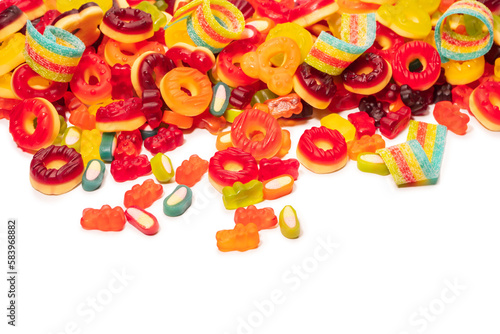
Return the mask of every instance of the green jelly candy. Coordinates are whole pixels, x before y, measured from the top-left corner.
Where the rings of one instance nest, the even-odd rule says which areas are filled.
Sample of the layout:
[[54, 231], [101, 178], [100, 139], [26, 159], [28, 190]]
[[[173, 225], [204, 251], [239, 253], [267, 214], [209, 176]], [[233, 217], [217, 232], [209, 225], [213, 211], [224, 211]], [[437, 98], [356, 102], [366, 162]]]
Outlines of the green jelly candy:
[[175, 173], [170, 159], [165, 155], [160, 152], [155, 155], [151, 160], [151, 165], [152, 171], [154, 175], [158, 181], [163, 183], [167, 182], [171, 180]]
[[102, 161], [97, 159], [93, 159], [88, 163], [82, 178], [82, 186], [85, 191], [93, 191], [99, 188], [102, 184], [105, 172], [105, 165]]
[[213, 95], [209, 110], [211, 114], [218, 117], [223, 115], [228, 107], [231, 90], [228, 85], [223, 82], [218, 82], [213, 88]]
[[105, 132], [102, 134], [102, 138], [101, 143], [99, 149], [99, 153], [102, 160], [108, 162], [112, 162], [114, 158], [113, 157], [114, 153], [117, 143], [117, 137], [115, 132]]
[[365, 152], [358, 155], [357, 162], [357, 166], [359, 170], [363, 172], [372, 173], [384, 176], [389, 175], [390, 173], [384, 161], [379, 154], [369, 152]]
[[251, 100], [251, 104], [252, 108], [256, 103], [264, 103], [268, 100], [273, 99], [278, 97], [278, 95], [277, 95], [268, 89], [262, 89], [264, 90], [257, 91], [254, 95]]
[[244, 184], [240, 182], [235, 182], [232, 186], [228, 186], [224, 187], [222, 191], [223, 197], [223, 202], [226, 209], [231, 210], [236, 209], [240, 207], [245, 207], [259, 203], [263, 201], [263, 183], [257, 180], [253, 180], [249, 182]]
[[178, 185], [172, 193], [164, 199], [163, 206], [163, 210], [166, 216], [175, 217], [182, 215], [191, 205], [192, 201], [192, 190], [188, 187], [184, 185]]
[[286, 238], [293, 239], [298, 238], [300, 234], [300, 224], [295, 210], [292, 206], [288, 205], [281, 210], [279, 217], [279, 224], [281, 232]]

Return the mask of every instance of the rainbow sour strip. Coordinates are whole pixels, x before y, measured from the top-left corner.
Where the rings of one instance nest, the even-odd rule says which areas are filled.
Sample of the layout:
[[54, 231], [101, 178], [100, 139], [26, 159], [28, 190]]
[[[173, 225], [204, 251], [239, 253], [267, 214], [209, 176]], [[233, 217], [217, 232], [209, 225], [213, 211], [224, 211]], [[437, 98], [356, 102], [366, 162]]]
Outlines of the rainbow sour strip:
[[85, 49], [84, 43], [78, 38], [69, 32], [53, 26], [47, 26], [43, 35], [38, 32], [33, 26], [29, 20], [26, 25], [26, 41], [25, 48], [23, 52], [26, 62], [36, 73], [45, 78], [53, 81], [62, 82], [70, 82], [73, 75]]
[[326, 32], [322, 31], [305, 59], [306, 63], [321, 71], [331, 75], [340, 75], [346, 67], [350, 65], [355, 60], [371, 46], [375, 40], [376, 28], [375, 13], [365, 14], [349, 14], [343, 13], [341, 19], [341, 30], [340, 34], [341, 40], [335, 37]]
[[419, 142], [427, 156], [432, 166], [439, 176], [439, 174], [443, 157], [447, 128], [442, 125], [426, 123], [410, 120], [409, 130], [407, 138], [408, 141], [415, 139]]
[[438, 175], [430, 163], [420, 143], [416, 140], [410, 140], [410, 141], [397, 145], [377, 150], [377, 153], [381, 156], [394, 179], [398, 187], [417, 185], [424, 185], [437, 183]]
[[[473, 59], [480, 57], [487, 53], [493, 45], [494, 34], [493, 23], [493, 16], [490, 10], [483, 4], [474, 0], [462, 0], [452, 4], [438, 21], [435, 28], [435, 36], [436, 48], [440, 54], [442, 63], [449, 61], [449, 59], [463, 61]], [[488, 31], [471, 36], [458, 34], [451, 29], [446, 19], [455, 14], [469, 15], [481, 20], [485, 25]]]

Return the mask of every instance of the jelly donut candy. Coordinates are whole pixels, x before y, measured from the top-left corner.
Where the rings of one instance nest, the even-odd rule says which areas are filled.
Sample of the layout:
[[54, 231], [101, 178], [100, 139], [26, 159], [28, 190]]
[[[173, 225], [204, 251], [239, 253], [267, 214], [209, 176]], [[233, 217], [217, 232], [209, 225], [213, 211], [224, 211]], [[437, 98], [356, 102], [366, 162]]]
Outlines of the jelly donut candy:
[[212, 52], [208, 49], [203, 47], [194, 47], [188, 44], [184, 43], [178, 43], [168, 49], [165, 55], [174, 62], [177, 67], [181, 67], [185, 66], [184, 64], [188, 65], [188, 67], [194, 68], [198, 70], [202, 73], [206, 73], [215, 66], [215, 57]]
[[217, 57], [216, 62], [216, 73], [218, 78], [229, 86], [234, 87], [250, 85], [258, 81], [258, 79], [246, 75], [239, 64], [242, 56], [247, 53], [255, 51], [257, 49], [257, 45], [247, 40], [238, 40], [232, 42], [221, 51]]
[[470, 110], [479, 122], [486, 128], [492, 131], [500, 131], [500, 108], [499, 110], [500, 102], [500, 82], [492, 81], [485, 81], [475, 89], [470, 96], [469, 101]]
[[14, 140], [19, 147], [25, 151], [33, 152], [51, 145], [54, 141], [59, 133], [60, 125], [58, 114], [54, 106], [44, 98], [25, 99], [11, 112], [10, 117], [9, 130]]
[[415, 0], [410, 1], [398, 1], [394, 6], [390, 4], [383, 4], [376, 12], [376, 17], [378, 22], [394, 31], [399, 35], [403, 37], [415, 39], [423, 39], [430, 34], [432, 27], [430, 17], [428, 13], [417, 5], [419, 1]]
[[[301, 62], [300, 49], [295, 41], [287, 37], [276, 37], [265, 42], [258, 47], [256, 51], [247, 53], [243, 55], [240, 61], [241, 68], [245, 74], [253, 78], [258, 78], [267, 84], [269, 89], [278, 95], [285, 95], [290, 93], [293, 87], [293, 76], [297, 68]], [[284, 62], [278, 67], [272, 67], [271, 59], [278, 54], [284, 54]]]
[[[405, 44], [398, 49], [393, 60], [392, 67], [393, 77], [397, 84], [400, 85], [407, 84], [413, 89], [423, 91], [432, 87], [439, 77], [441, 72], [441, 62], [439, 54], [430, 44], [422, 41], [412, 41]], [[418, 72], [412, 72], [409, 68], [410, 63], [417, 59], [418, 59], [422, 65], [422, 70]]]
[[111, 68], [98, 55], [91, 53], [86, 53], [81, 60], [70, 83], [71, 90], [79, 100], [88, 105], [93, 105], [101, 103], [111, 98], [112, 85], [111, 84]]
[[12, 88], [19, 99], [26, 99], [38, 97], [44, 98], [51, 102], [57, 101], [63, 97], [68, 87], [68, 83], [55, 82], [44, 78], [40, 76], [35, 72], [26, 64], [25, 64], [18, 67], [14, 72], [12, 78]]
[[484, 56], [482, 56], [477, 58], [469, 60], [461, 61], [455, 60], [451, 60], [441, 65], [444, 68], [446, 80], [449, 84], [454, 85], [463, 85], [468, 84], [477, 80], [482, 76], [485, 70], [485, 60]]
[[[160, 83], [160, 88], [162, 96], [168, 106], [175, 112], [181, 115], [188, 116], [196, 116], [201, 114], [209, 107], [212, 97], [212, 85], [208, 77], [196, 69], [185, 67], [179, 67], [172, 70], [164, 76]], [[183, 89], [189, 90], [189, 95]]]
[[369, 14], [347, 14], [343, 13], [341, 17], [341, 29], [340, 40], [326, 32], [321, 32], [306, 58], [305, 62], [315, 68], [331, 75], [340, 75], [349, 65], [369, 48], [374, 42], [376, 33], [375, 16], [373, 13]]
[[[295, 23], [291, 22], [286, 23], [278, 24], [270, 30], [266, 38], [266, 41], [276, 37], [287, 37], [293, 39], [297, 44], [301, 52], [301, 61], [302, 63], [312, 47], [314, 41], [310, 32], [301, 26]], [[279, 66], [283, 61], [283, 55], [278, 55], [271, 59], [271, 60], [274, 65]]]
[[344, 167], [348, 160], [346, 140], [337, 130], [331, 130], [323, 126], [319, 127], [314, 127], [305, 131], [300, 138], [297, 148], [297, 158], [300, 162], [304, 166], [315, 173], [330, 173], [338, 170]]
[[280, 151], [282, 140], [282, 131], [277, 120], [269, 114], [257, 109], [249, 109], [237, 116], [231, 127], [231, 139], [234, 146], [254, 156], [258, 160], [265, 158], [270, 158], [276, 155]]
[[404, 38], [385, 26], [377, 22], [377, 27], [375, 40], [373, 44], [367, 51], [373, 53], [377, 54], [384, 58], [387, 62], [391, 63], [395, 53], [404, 42]]
[[306, 63], [302, 63], [298, 68], [293, 78], [293, 89], [302, 99], [312, 106], [319, 109], [326, 109], [335, 95], [336, 87], [332, 76], [326, 73], [320, 71], [311, 66]]
[[379, 55], [372, 53], [366, 53], [357, 59], [342, 73], [342, 77], [345, 89], [358, 94], [371, 95], [381, 91], [389, 82], [392, 76], [392, 71], [391, 67], [387, 61]]
[[33, 157], [30, 166], [30, 181], [33, 188], [47, 195], [57, 195], [65, 193], [73, 189], [81, 182], [84, 169], [83, 161], [81, 155], [75, 150], [66, 146], [52, 146], [39, 150]]
[[105, 59], [109, 66], [113, 66], [116, 64], [121, 64], [123, 65], [127, 64], [132, 67], [136, 59], [147, 52], [152, 51], [156, 53], [165, 53], [165, 49], [164, 46], [157, 42], [144, 41], [135, 43], [124, 43], [116, 41], [112, 39], [108, 39], [105, 45], [104, 50], [104, 55]]
[[133, 97], [123, 101], [117, 101], [98, 109], [96, 115], [96, 128], [103, 132], [130, 131], [137, 129], [145, 123], [146, 119], [142, 111], [142, 103], [140, 98]]
[[228, 148], [228, 149], [216, 152], [214, 156], [210, 159], [208, 171], [210, 184], [211, 183], [220, 193], [225, 186], [232, 186], [236, 182], [247, 183], [250, 181], [258, 178], [258, 167], [255, 158], [250, 154], [240, 149], [233, 147]]
[[63, 29], [51, 26], [46, 27], [43, 35], [38, 32], [33, 26], [29, 20], [26, 25], [26, 46], [24, 52], [26, 61], [32, 69], [44, 78], [59, 82], [69, 82], [74, 74], [85, 49], [85, 45], [77, 37]]
[[0, 42], [2, 42], [15, 33], [21, 29], [26, 23], [28, 19], [25, 13], [16, 6], [14, 5], [7, 7], [6, 8], [0, 4]]
[[[441, 16], [436, 24], [434, 36], [436, 44], [436, 48], [440, 55], [444, 64], [450, 59], [463, 61], [477, 58], [487, 53], [493, 44], [493, 38], [494, 34], [493, 27], [493, 16], [488, 8], [483, 4], [477, 1], [471, 0], [461, 0], [452, 4], [445, 13]], [[462, 14], [471, 16], [481, 21], [486, 29], [486, 31], [470, 35], [466, 33], [465, 35], [455, 31], [450, 27], [449, 20], [452, 16], [458, 14]]]
[[114, 7], [107, 11], [103, 18], [100, 29], [103, 34], [114, 40], [125, 43], [136, 43], [147, 39], [153, 36], [154, 32], [153, 27], [153, 23], [151, 15], [139, 9], [127, 8], [116, 8]]
[[83, 5], [78, 9], [73, 9], [58, 16], [52, 23], [52, 25], [70, 32], [75, 32], [75, 36], [77, 37], [87, 46], [91, 45], [97, 41], [100, 36], [101, 32], [98, 27], [102, 21], [104, 13], [102, 9], [94, 2], [90, 2]]
[[0, 48], [0, 77], [11, 71], [19, 65], [24, 63], [23, 51], [25, 43], [25, 38], [23, 34], [19, 33], [15, 33], [1, 43]]
[[173, 62], [165, 54], [148, 51], [141, 55], [134, 62], [131, 71], [131, 78], [134, 89], [136, 93], [139, 97], [142, 97], [144, 90], [159, 90], [160, 82], [165, 75], [175, 67]]

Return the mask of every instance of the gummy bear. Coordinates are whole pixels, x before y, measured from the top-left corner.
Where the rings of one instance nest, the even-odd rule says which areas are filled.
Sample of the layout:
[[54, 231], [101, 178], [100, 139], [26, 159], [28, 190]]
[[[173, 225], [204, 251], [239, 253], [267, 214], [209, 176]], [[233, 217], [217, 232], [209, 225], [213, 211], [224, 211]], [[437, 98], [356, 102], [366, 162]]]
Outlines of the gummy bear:
[[172, 151], [183, 143], [183, 135], [182, 131], [178, 129], [178, 127], [174, 125], [171, 125], [167, 128], [160, 128], [155, 136], [149, 137], [144, 140], [144, 147], [154, 155], [158, 153], [164, 153], [168, 151]]
[[114, 179], [118, 182], [122, 182], [135, 179], [141, 176], [148, 175], [151, 171], [151, 166], [148, 157], [145, 155], [140, 155], [136, 157], [125, 157], [120, 160], [115, 159], [111, 164], [110, 171]]
[[464, 135], [467, 130], [467, 124], [470, 120], [470, 117], [466, 114], [460, 112], [460, 107], [457, 105], [455, 105], [448, 101], [437, 102], [435, 106], [433, 113], [434, 117], [439, 124], [444, 125], [451, 131], [458, 135]]
[[296, 180], [299, 174], [298, 169], [300, 165], [299, 160], [291, 158], [287, 160], [283, 160], [277, 157], [275, 157], [268, 159], [265, 158], [259, 161], [259, 180], [263, 182], [281, 175], [290, 175]]
[[125, 216], [124, 212], [122, 208], [118, 206], [112, 209], [109, 205], [105, 205], [98, 209], [87, 208], [83, 210], [82, 217], [80, 221], [82, 227], [87, 230], [115, 231], [119, 231], [123, 230], [125, 223]]
[[205, 160], [201, 159], [197, 154], [191, 156], [188, 160], [183, 161], [181, 165], [176, 170], [175, 174], [176, 182], [183, 185], [190, 187], [194, 186], [198, 181], [200, 181], [202, 176], [207, 172], [209, 163]]
[[124, 198], [124, 205], [127, 209], [131, 206], [135, 206], [140, 208], [145, 209], [149, 207], [157, 200], [161, 197], [163, 193], [163, 189], [162, 185], [156, 183], [151, 179], [146, 179], [141, 185], [137, 184], [132, 187], [132, 189], [126, 192]]
[[242, 207], [236, 209], [234, 219], [235, 223], [238, 224], [249, 225], [247, 224], [253, 223], [257, 226], [258, 230], [267, 229], [276, 227], [278, 221], [273, 209], [269, 207], [258, 209], [253, 205], [251, 205], [246, 208]]
[[231, 251], [245, 251], [257, 248], [259, 244], [260, 240], [257, 226], [253, 222], [247, 225], [237, 224], [233, 230], [224, 230], [218, 231], [216, 235], [217, 245], [220, 251], [226, 252]]
[[371, 135], [375, 134], [376, 129], [375, 124], [375, 120], [371, 117], [364, 111], [359, 111], [361, 112], [352, 113], [348, 115], [348, 120], [353, 124], [356, 129], [356, 134], [357, 138], [361, 138], [362, 136], [367, 135], [371, 136]]
[[349, 158], [356, 161], [359, 154], [365, 152], [374, 152], [379, 149], [385, 148], [385, 141], [379, 134], [375, 134], [371, 136], [366, 135], [361, 137], [360, 139], [347, 142], [347, 147]]

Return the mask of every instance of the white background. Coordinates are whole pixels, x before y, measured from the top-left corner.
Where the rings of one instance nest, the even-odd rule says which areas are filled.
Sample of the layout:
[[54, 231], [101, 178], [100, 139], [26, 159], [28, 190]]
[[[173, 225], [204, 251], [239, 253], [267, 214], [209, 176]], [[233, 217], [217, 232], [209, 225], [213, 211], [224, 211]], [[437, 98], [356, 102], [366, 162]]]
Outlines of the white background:
[[[128, 224], [122, 232], [85, 231], [79, 226], [83, 208], [122, 205], [125, 191], [153, 175], [119, 184], [111, 178], [108, 165], [105, 181], [98, 191], [87, 193], [80, 187], [62, 196], [46, 196], [34, 190], [29, 183], [30, 155], [16, 148], [8, 131], [8, 121], [0, 120], [0, 181], [1, 259], [4, 277], [6, 270], [6, 223], [8, 218], [18, 218], [19, 272], [18, 327], [14, 330], [6, 325], [7, 286], [4, 278], [0, 284], [2, 328], [8, 328], [7, 333], [229, 333], [368, 333], [372, 334], [433, 333], [498, 333], [500, 329], [499, 211], [500, 167], [499, 134], [487, 130], [472, 118], [468, 133], [463, 137], [448, 132], [441, 176], [438, 185], [398, 189], [390, 176], [384, 177], [360, 172], [352, 160], [340, 171], [326, 175], [316, 175], [302, 167], [292, 194], [280, 199], [261, 203], [257, 207], [272, 206], [277, 214], [287, 204], [294, 205], [301, 223], [302, 233], [299, 239], [287, 240], [278, 229], [261, 231], [261, 243], [258, 249], [242, 253], [221, 253], [216, 246], [215, 234], [218, 230], [234, 228], [233, 211], [225, 210], [220, 195], [211, 188], [206, 175], [193, 189], [194, 203], [184, 216], [170, 219], [162, 213], [162, 199], [175, 188], [176, 183], [164, 184], [164, 197], [149, 209], [159, 220], [161, 228], [157, 235], [149, 238]], [[215, 153], [215, 138], [205, 130], [198, 129], [185, 136], [185, 145], [168, 154], [175, 167], [194, 153], [207, 160]], [[319, 117], [289, 128], [292, 135], [292, 150], [285, 158], [294, 157], [298, 139], [305, 129], [319, 125]], [[328, 254], [321, 246], [334, 241], [339, 247]], [[406, 141], [406, 131], [388, 144]], [[115, 280], [118, 273], [125, 273], [125, 283]], [[431, 114], [416, 120], [434, 122]], [[96, 299], [95, 311], [90, 305]], [[450, 291], [449, 285], [459, 286]]]

